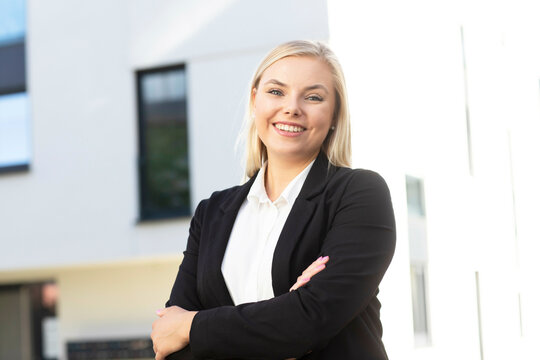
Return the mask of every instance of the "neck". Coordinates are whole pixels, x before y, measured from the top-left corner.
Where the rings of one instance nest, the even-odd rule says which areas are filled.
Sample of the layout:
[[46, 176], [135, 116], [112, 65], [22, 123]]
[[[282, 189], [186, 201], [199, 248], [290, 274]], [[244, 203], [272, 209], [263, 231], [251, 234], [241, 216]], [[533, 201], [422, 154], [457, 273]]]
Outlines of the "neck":
[[311, 163], [316, 158], [317, 154], [309, 159], [305, 159], [302, 161], [281, 161], [275, 158], [269, 157], [267, 163], [267, 167], [265, 173], [265, 187], [268, 197], [271, 201], [275, 201], [291, 181]]

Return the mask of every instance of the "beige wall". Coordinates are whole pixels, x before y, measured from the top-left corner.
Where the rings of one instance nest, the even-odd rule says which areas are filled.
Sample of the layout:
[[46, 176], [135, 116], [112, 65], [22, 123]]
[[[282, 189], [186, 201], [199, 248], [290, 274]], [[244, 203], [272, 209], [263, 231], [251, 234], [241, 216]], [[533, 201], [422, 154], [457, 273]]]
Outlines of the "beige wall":
[[141, 338], [150, 336], [152, 322], [156, 318], [155, 310], [162, 308], [167, 300], [181, 260], [181, 256], [156, 259], [149, 259], [117, 263], [51, 269], [30, 270], [22, 272], [0, 272], [0, 285], [9, 284], [18, 284], [53, 279], [58, 283], [60, 292], [57, 313], [59, 320], [59, 342], [62, 346], [61, 353], [65, 356], [65, 347], [68, 341], [79, 340], [91, 340]]

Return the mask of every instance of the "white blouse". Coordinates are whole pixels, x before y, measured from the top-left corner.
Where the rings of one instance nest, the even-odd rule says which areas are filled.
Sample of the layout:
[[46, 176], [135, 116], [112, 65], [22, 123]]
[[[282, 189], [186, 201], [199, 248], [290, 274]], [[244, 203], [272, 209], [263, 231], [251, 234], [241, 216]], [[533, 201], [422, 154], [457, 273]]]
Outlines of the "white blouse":
[[235, 305], [269, 299], [274, 297], [271, 272], [273, 256], [276, 245], [286, 220], [297, 197], [314, 162], [313, 160], [308, 166], [291, 181], [275, 201], [271, 202], [267, 195], [264, 184], [264, 175], [266, 168], [266, 163], [260, 170], [247, 196], [239, 210], [228, 243], [221, 268], [229, 292]]

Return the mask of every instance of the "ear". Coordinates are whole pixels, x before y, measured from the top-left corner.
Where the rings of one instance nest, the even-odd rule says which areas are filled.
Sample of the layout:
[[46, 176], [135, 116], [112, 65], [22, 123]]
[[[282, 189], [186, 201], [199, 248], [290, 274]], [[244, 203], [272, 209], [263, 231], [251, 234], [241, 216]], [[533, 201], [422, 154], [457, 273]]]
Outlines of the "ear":
[[251, 113], [253, 114], [255, 110], [255, 97], [257, 93], [257, 89], [255, 88], [253, 88], [251, 92], [251, 100], [250, 98], [251, 106]]
[[257, 88], [254, 87], [251, 92], [251, 99], [253, 103], [255, 98], [255, 97], [257, 93]]

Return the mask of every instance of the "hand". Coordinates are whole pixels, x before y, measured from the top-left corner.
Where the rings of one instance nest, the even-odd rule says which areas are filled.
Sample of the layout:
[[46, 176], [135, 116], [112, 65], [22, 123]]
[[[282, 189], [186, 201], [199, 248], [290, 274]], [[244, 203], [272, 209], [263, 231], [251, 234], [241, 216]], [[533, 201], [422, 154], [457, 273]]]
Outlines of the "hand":
[[291, 287], [289, 291], [295, 290], [307, 284], [313, 276], [321, 271], [326, 267], [326, 264], [330, 258], [327, 256], [321, 257], [316, 260], [305, 270], [302, 273], [297, 279], [296, 283]]
[[156, 312], [159, 317], [152, 325], [152, 329], [151, 338], [153, 342], [153, 348], [156, 355], [155, 360], [164, 360], [167, 355], [180, 350], [189, 344], [189, 334], [194, 316], [198, 312], [194, 311], [189, 311], [177, 306], [172, 306], [165, 309], [159, 310]]

